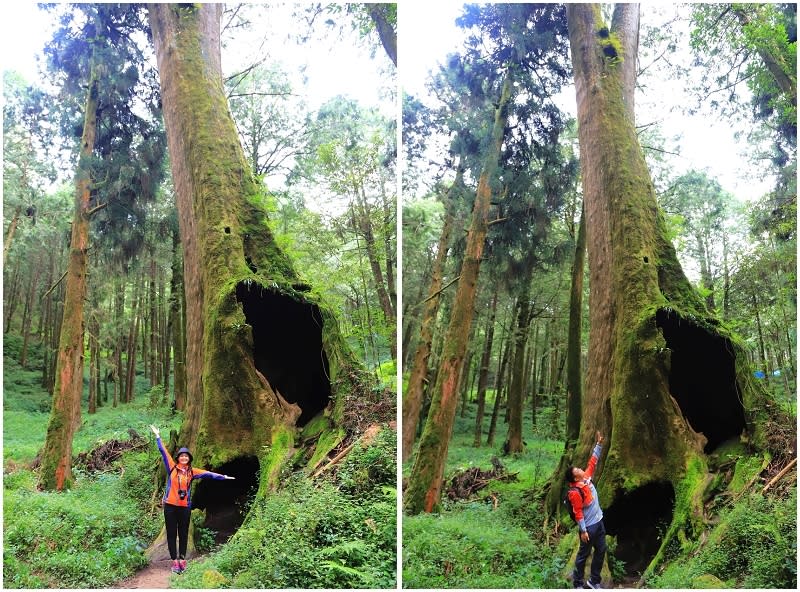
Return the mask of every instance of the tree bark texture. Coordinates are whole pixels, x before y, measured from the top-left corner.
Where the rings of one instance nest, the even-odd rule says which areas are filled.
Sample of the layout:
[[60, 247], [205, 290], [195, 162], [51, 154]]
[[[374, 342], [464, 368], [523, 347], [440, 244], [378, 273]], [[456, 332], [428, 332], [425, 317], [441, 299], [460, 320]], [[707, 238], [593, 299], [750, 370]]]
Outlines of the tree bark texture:
[[517, 304], [516, 311], [515, 328], [512, 339], [513, 345], [513, 363], [508, 405], [509, 415], [508, 430], [504, 450], [507, 454], [523, 452], [522, 426], [523, 422], [525, 353], [531, 316], [531, 311], [529, 294], [532, 272], [530, 268], [523, 272], [521, 291]]
[[486, 334], [483, 351], [480, 364], [477, 391], [477, 405], [473, 446], [478, 448], [482, 445], [483, 422], [485, 413], [486, 391], [487, 390], [492, 348], [494, 339], [494, 332], [499, 290], [495, 287], [487, 323]]
[[497, 167], [508, 115], [507, 105], [511, 98], [512, 82], [510, 72], [507, 71], [496, 110], [492, 134], [492, 148], [486, 156], [478, 184], [460, 277], [447, 331], [443, 353], [436, 383], [432, 392], [432, 401], [405, 497], [405, 508], [408, 513], [431, 512], [438, 506], [442, 485], [444, 468], [458, 401], [458, 383], [461, 375], [473, 318], [477, 282], [488, 226], [493, 177]]
[[[608, 444], [601, 461], [597, 486], [605, 506], [607, 532], [618, 536], [618, 547], [641, 545], [643, 537], [659, 541], [657, 554], [648, 565], [652, 570], [664, 549], [676, 535], [694, 537], [702, 526], [702, 491], [707, 470], [705, 453], [748, 430], [754, 443], [766, 443], [761, 426], [763, 393], [754, 381], [739, 341], [706, 310], [704, 303], [685, 278], [669, 239], [631, 118], [632, 92], [629, 70], [635, 69], [639, 20], [626, 12], [638, 9], [638, 5], [617, 4], [611, 32], [602, 21], [599, 5], [569, 4], [567, 10], [578, 111], [579, 135], [590, 276], [590, 326], [589, 359], [580, 437], [573, 462], [582, 463], [588, 457], [596, 429], [606, 435]], [[666, 532], [661, 539], [655, 530], [629, 539], [630, 500], [645, 491], [654, 492], [651, 507], [660, 508]], [[623, 49], [621, 54], [610, 58], [604, 49], [615, 41]]]
[[92, 64], [84, 113], [84, 120], [79, 161], [76, 176], [75, 207], [73, 217], [62, 324], [59, 339], [52, 408], [41, 458], [40, 485], [45, 490], [63, 490], [72, 484], [71, 461], [73, 436], [80, 422], [81, 402], [83, 388], [84, 330], [84, 305], [87, 289], [87, 259], [91, 190], [90, 161], [94, 148], [97, 128], [98, 86], [96, 66]]
[[403, 395], [402, 414], [402, 461], [406, 461], [411, 453], [419, 421], [425, 381], [428, 371], [428, 365], [437, 313], [439, 309], [444, 264], [450, 241], [454, 218], [451, 203], [451, 191], [460, 181], [463, 170], [459, 165], [455, 181], [444, 197], [445, 211], [444, 221], [433, 265], [428, 296], [425, 301], [420, 330], [419, 342], [415, 351], [410, 374], [406, 389]]
[[295, 428], [325, 411], [335, 423], [341, 421], [348, 397], [368, 397], [367, 377], [341, 338], [334, 315], [296, 274], [289, 259], [275, 242], [260, 204], [262, 189], [249, 168], [230, 115], [222, 81], [219, 32], [222, 7], [217, 4], [152, 4], [148, 6], [161, 82], [162, 101], [183, 246], [186, 311], [186, 345], [187, 405], [179, 442], [195, 451], [195, 462], [211, 468], [244, 456], [263, 457], [266, 445], [276, 447], [275, 434], [284, 434], [290, 441]]

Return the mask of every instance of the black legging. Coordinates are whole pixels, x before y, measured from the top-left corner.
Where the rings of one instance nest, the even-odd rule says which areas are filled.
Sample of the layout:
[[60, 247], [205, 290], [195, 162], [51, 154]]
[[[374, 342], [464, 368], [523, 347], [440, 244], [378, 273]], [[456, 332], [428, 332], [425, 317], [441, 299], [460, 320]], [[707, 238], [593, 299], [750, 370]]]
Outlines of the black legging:
[[[191, 510], [187, 507], [176, 506], [164, 503], [164, 514], [168, 547], [171, 559], [173, 560], [185, 558], [188, 541], [188, 534]], [[178, 538], [179, 548], [179, 555], [176, 551], [176, 537]]]

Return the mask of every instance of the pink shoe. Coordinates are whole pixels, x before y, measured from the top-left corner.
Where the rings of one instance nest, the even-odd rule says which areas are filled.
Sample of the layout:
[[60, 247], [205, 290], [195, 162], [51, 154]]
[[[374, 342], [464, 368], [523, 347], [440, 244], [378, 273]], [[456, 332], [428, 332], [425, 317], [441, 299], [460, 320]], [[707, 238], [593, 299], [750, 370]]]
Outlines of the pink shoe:
[[173, 573], [180, 574], [182, 571], [179, 560], [174, 560], [172, 566], [171, 570]]
[[186, 560], [184, 559], [180, 560], [179, 559], [179, 564], [181, 573], [186, 570]]

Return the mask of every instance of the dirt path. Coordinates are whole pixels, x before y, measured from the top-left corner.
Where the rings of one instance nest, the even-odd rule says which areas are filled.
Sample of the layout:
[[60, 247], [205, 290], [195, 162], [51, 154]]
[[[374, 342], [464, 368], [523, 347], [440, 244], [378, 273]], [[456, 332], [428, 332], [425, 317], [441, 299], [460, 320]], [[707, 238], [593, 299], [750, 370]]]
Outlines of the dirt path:
[[169, 580], [171, 573], [171, 562], [168, 558], [167, 560], [154, 561], [131, 577], [116, 584], [114, 587], [124, 589], [165, 589], [169, 588]]

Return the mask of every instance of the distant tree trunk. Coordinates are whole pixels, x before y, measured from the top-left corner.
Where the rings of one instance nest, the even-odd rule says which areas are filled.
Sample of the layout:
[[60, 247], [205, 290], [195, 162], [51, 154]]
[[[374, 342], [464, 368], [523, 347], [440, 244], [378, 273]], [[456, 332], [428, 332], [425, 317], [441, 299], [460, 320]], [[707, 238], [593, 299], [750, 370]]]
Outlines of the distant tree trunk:
[[11, 321], [18, 302], [18, 295], [21, 272], [19, 265], [15, 265], [13, 272], [12, 277], [10, 282], [4, 282], [4, 289], [6, 292], [4, 295], [4, 306], [5, 310], [4, 325], [4, 335], [9, 332], [11, 325]]
[[[128, 403], [134, 400], [135, 392], [136, 362], [138, 337], [140, 332], [141, 314], [140, 310], [143, 297], [140, 292], [141, 284], [145, 282], [143, 278], [136, 282], [133, 295], [129, 334], [127, 342], [126, 373], [126, 378], [123, 402]], [[144, 360], [144, 351], [143, 353], [143, 362]]]
[[513, 346], [514, 350], [512, 376], [509, 392], [509, 419], [508, 430], [504, 448], [506, 454], [523, 452], [522, 428], [524, 393], [525, 352], [527, 343], [528, 331], [531, 318], [530, 307], [530, 285], [532, 278], [532, 272], [530, 267], [524, 272], [525, 277], [521, 277], [520, 294], [517, 304], [517, 312], [513, 337]]
[[8, 228], [5, 233], [5, 236], [3, 244], [3, 267], [6, 267], [8, 253], [19, 222], [19, 217], [21, 213], [21, 207], [17, 207], [15, 210]]
[[[627, 568], [652, 573], [666, 547], [679, 537], [695, 538], [703, 527], [702, 494], [706, 486], [706, 454], [746, 429], [757, 446], [767, 443], [760, 423], [766, 411], [761, 392], [751, 376], [743, 349], [735, 337], [707, 312], [703, 302], [684, 276], [667, 233], [633, 123], [633, 92], [638, 34], [638, 5], [617, 3], [610, 32], [603, 22], [599, 5], [568, 4], [567, 12], [578, 109], [579, 137], [590, 277], [590, 333], [588, 374], [575, 462], [586, 462], [597, 429], [604, 433], [608, 447], [604, 450], [596, 480], [608, 533], [617, 537], [617, 556], [635, 552], [637, 560]], [[651, 518], [644, 527], [630, 504], [645, 495]]]
[[27, 368], [27, 356], [30, 334], [30, 328], [32, 320], [35, 297], [41, 271], [41, 265], [37, 263], [34, 267], [33, 275], [31, 275], [28, 289], [26, 293], [22, 324], [23, 343], [20, 355], [20, 364], [23, 368]]
[[[502, 394], [503, 390], [503, 378], [505, 374], [510, 346], [510, 339], [505, 339], [501, 341], [501, 351], [495, 383], [495, 399], [488, 432], [487, 437], [487, 446], [492, 447], [494, 445], [497, 423], [503, 398]], [[502, 324], [503, 328], [507, 326], [507, 313]]]
[[76, 176], [75, 206], [73, 218], [69, 260], [66, 279], [65, 300], [59, 343], [52, 408], [42, 455], [39, 482], [41, 489], [60, 491], [72, 485], [71, 461], [73, 436], [80, 422], [80, 409], [83, 384], [84, 328], [83, 323], [84, 305], [87, 289], [87, 255], [89, 235], [90, 202], [92, 185], [90, 161], [93, 153], [97, 127], [98, 81], [96, 66], [92, 57], [91, 73], [87, 85], [87, 98], [84, 110], [84, 122], [79, 161]]
[[534, 327], [534, 334], [531, 343], [531, 365], [530, 388], [531, 420], [533, 429], [536, 427], [536, 414], [537, 396], [538, 380], [537, 376], [538, 362], [539, 333], [540, 324], [537, 320], [531, 323]]
[[488, 227], [488, 217], [492, 191], [490, 181], [497, 167], [508, 115], [508, 104], [511, 98], [512, 82], [509, 68], [506, 75], [496, 109], [492, 138], [492, 147], [486, 156], [479, 180], [460, 278], [445, 341], [445, 349], [433, 393], [431, 407], [423, 433], [405, 497], [405, 508], [408, 513], [431, 512], [438, 506], [442, 484], [444, 468], [458, 400], [457, 383], [462, 369], [472, 322], [473, 311], [478, 275]]
[[491, 354], [494, 336], [494, 329], [499, 290], [495, 287], [487, 322], [486, 335], [480, 365], [477, 392], [477, 405], [475, 429], [475, 434], [473, 442], [473, 447], [480, 447], [482, 443], [483, 420], [485, 412], [486, 389], [488, 384], [489, 368], [491, 361]]
[[445, 210], [444, 221], [432, 269], [428, 296], [424, 302], [419, 340], [415, 351], [407, 386], [403, 394], [402, 415], [403, 432], [402, 437], [402, 459], [404, 463], [411, 454], [419, 422], [425, 378], [428, 372], [428, 365], [436, 320], [441, 294], [443, 269], [450, 242], [454, 219], [452, 202], [454, 198], [452, 194], [453, 188], [460, 184], [463, 176], [463, 166], [459, 163], [456, 173], [456, 180], [443, 197]]
[[92, 414], [96, 413], [98, 402], [98, 391], [99, 361], [99, 339], [100, 325], [97, 316], [96, 310], [89, 314], [87, 328], [90, 358], [89, 373], [89, 392], [88, 413]]
[[294, 431], [316, 417], [339, 434], [348, 399], [370, 402], [376, 399], [366, 372], [358, 365], [341, 336], [335, 316], [298, 277], [289, 258], [276, 243], [266, 222], [266, 213], [257, 205], [263, 190], [249, 169], [228, 106], [222, 82], [220, 37], [221, 4], [149, 4], [148, 8], [161, 84], [161, 95], [183, 250], [186, 305], [186, 343], [187, 403], [179, 440], [195, 452], [195, 462], [211, 468], [248, 455], [266, 462], [271, 453], [274, 468], [259, 490], [263, 495], [277, 484], [278, 471], [293, 444]]

